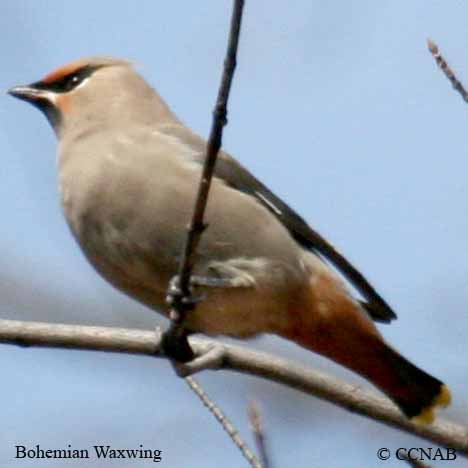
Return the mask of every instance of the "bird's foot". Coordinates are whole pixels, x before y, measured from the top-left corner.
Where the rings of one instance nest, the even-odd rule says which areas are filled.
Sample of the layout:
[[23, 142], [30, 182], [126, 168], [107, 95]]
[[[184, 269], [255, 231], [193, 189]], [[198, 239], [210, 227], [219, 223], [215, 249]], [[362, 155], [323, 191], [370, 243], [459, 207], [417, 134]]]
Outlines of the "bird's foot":
[[[166, 303], [170, 306], [171, 310], [170, 320], [176, 321], [180, 320], [177, 314], [181, 311], [187, 311], [193, 310], [196, 306], [203, 298], [192, 294], [191, 288], [188, 294], [181, 289], [180, 285], [179, 276], [175, 275], [170, 279], [166, 297]], [[193, 285], [192, 280], [191, 281], [191, 286]]]
[[194, 309], [199, 302], [203, 300], [203, 297], [192, 295], [191, 287], [228, 287], [232, 286], [231, 281], [220, 278], [212, 278], [192, 275], [190, 279], [190, 292], [188, 295], [181, 290], [179, 276], [177, 275], [170, 280], [166, 297], [166, 301], [170, 307], [170, 314], [171, 324], [168, 330], [163, 333], [161, 344], [161, 351], [170, 359], [176, 373], [181, 377], [185, 377], [204, 369], [209, 369], [219, 368], [224, 358], [224, 348], [220, 345], [214, 345], [209, 347], [201, 354], [196, 356], [189, 344], [187, 338], [189, 333], [185, 328], [183, 324], [185, 320], [185, 313]]

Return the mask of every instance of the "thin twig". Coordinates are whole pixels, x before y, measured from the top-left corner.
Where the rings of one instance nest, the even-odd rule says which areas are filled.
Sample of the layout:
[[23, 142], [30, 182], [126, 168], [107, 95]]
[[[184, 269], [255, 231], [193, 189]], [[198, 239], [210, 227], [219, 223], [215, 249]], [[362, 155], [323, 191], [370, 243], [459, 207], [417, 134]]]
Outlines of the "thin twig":
[[459, 92], [465, 102], [468, 102], [468, 93], [465, 89], [463, 85], [458, 79], [453, 71], [449, 66], [445, 59], [441, 54], [437, 45], [430, 39], [428, 38], [427, 43], [429, 50], [435, 59], [437, 64], [452, 84], [455, 90]]
[[193, 377], [186, 377], [185, 380], [190, 388], [199, 398], [203, 404], [213, 415], [234, 443], [239, 449], [244, 457], [253, 468], [265, 468], [240, 436], [238, 431], [229, 419], [224, 414], [220, 408], [213, 402], [200, 385]]
[[[221, 147], [223, 128], [227, 122], [227, 103], [234, 73], [244, 4], [244, 0], [234, 0], [228, 43], [221, 82], [213, 114], [213, 121], [207, 145], [206, 154], [191, 221], [187, 230], [187, 236], [180, 260], [178, 274], [178, 295], [168, 295], [171, 299], [171, 308], [170, 313], [171, 323], [166, 335], [166, 341], [175, 340], [172, 345], [179, 349], [176, 353], [182, 353], [185, 360], [191, 356], [192, 351], [188, 343], [184, 328], [184, 321], [186, 316], [197, 304], [191, 299], [190, 281], [195, 259], [195, 253], [202, 234], [205, 228], [204, 215], [218, 153]], [[206, 394], [198, 383], [190, 377], [185, 379], [190, 387], [215, 417], [253, 468], [262, 468], [258, 460], [242, 439], [232, 423], [225, 416], [220, 409]]]
[[266, 446], [266, 439], [264, 429], [262, 422], [261, 415], [257, 405], [254, 401], [251, 401], [248, 408], [248, 412], [249, 418], [257, 447], [262, 465], [263, 468], [270, 468], [270, 464], [269, 460], [268, 453]]
[[228, 43], [221, 82], [215, 106], [213, 112], [213, 121], [207, 145], [206, 155], [192, 217], [188, 229], [186, 240], [179, 265], [178, 278], [178, 286], [182, 296], [173, 304], [171, 315], [175, 322], [182, 323], [186, 314], [190, 309], [190, 301], [186, 300], [190, 298], [190, 277], [194, 264], [195, 251], [205, 228], [204, 217], [207, 201], [218, 153], [221, 147], [223, 128], [227, 122], [227, 104], [236, 64], [237, 51], [244, 4], [244, 0], [234, 0]]
[[432, 468], [428, 465], [421, 461], [410, 456], [406, 453], [405, 454], [401, 456], [401, 460], [405, 461], [408, 465], [414, 468]]
[[[242, 346], [227, 345], [213, 340], [192, 337], [190, 343], [196, 355], [206, 355], [207, 351], [217, 346], [221, 349], [222, 359], [216, 358], [215, 363], [206, 363], [206, 368], [230, 370], [257, 376], [282, 384], [330, 402], [349, 411], [362, 415], [443, 446], [455, 449], [458, 456], [468, 456], [468, 428], [439, 418], [433, 424], [425, 426], [417, 425], [406, 419], [391, 401], [375, 392], [345, 382], [308, 367], [302, 366], [270, 354], [251, 350]], [[162, 332], [158, 331], [131, 330], [116, 328], [55, 324], [9, 320], [0, 320], [0, 342], [26, 346], [73, 348], [142, 354], [166, 358], [161, 351]]]

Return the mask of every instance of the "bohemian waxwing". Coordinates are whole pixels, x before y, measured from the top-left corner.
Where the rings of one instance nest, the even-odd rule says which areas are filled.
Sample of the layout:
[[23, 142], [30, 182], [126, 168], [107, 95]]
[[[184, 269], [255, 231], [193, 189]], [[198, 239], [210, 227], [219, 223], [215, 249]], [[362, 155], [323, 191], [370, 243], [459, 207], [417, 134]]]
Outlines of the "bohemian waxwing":
[[[183, 125], [157, 93], [134, 70], [128, 61], [109, 58], [89, 58], [66, 65], [31, 85], [12, 88], [9, 93], [34, 105], [44, 112], [58, 137], [60, 190], [65, 215], [72, 232], [85, 255], [98, 272], [117, 288], [149, 307], [163, 313], [168, 312], [165, 300], [168, 283], [175, 274], [193, 207], [205, 152], [205, 141]], [[194, 290], [204, 298], [188, 316], [186, 326], [190, 331], [246, 338], [263, 333], [276, 334], [323, 355], [363, 376], [393, 399], [406, 416], [425, 422], [433, 421], [433, 407], [448, 405], [451, 393], [441, 382], [415, 366], [386, 344], [372, 321], [390, 322], [396, 315], [360, 273], [297, 214], [230, 156], [220, 152], [207, 206], [206, 220], [208, 225], [196, 253]], [[363, 301], [354, 299], [324, 259], [334, 264], [362, 295]]]

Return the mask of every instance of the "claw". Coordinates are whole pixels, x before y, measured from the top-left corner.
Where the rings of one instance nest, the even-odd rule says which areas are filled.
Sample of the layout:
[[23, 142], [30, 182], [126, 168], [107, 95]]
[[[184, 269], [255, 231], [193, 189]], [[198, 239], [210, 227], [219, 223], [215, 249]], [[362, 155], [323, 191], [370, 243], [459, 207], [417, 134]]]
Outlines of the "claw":
[[[170, 306], [177, 309], [179, 307], [185, 310], [190, 310], [194, 309], [196, 305], [204, 299], [204, 296], [194, 296], [191, 290], [189, 295], [184, 294], [179, 285], [179, 277], [180, 276], [176, 275], [170, 279], [166, 297], [166, 303]], [[192, 277], [190, 284], [196, 286], [197, 284], [193, 282]]]

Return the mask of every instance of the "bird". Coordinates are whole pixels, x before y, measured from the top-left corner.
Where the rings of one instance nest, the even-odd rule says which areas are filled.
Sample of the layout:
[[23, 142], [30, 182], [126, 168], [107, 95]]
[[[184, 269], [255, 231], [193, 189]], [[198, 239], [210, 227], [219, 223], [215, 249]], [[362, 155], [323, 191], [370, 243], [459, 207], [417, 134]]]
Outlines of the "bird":
[[[390, 398], [407, 418], [422, 424], [432, 423], [435, 409], [449, 405], [451, 396], [447, 386], [410, 362], [385, 341], [374, 322], [390, 323], [397, 315], [362, 274], [331, 244], [316, 231], [298, 214], [225, 151], [220, 150], [206, 208], [206, 228], [195, 253], [191, 288], [201, 300], [185, 319], [184, 328], [190, 333], [246, 339], [265, 334], [277, 335], [332, 360], [365, 378]], [[132, 62], [112, 57], [92, 57], [77, 60], [55, 70], [36, 82], [11, 88], [8, 93], [35, 106], [46, 116], [58, 139], [59, 191], [64, 214], [72, 233], [89, 262], [114, 287], [155, 311], [168, 316], [167, 287], [176, 274], [199, 183], [207, 142], [182, 123], [163, 99], [136, 70]]]

